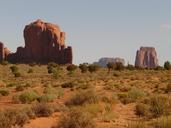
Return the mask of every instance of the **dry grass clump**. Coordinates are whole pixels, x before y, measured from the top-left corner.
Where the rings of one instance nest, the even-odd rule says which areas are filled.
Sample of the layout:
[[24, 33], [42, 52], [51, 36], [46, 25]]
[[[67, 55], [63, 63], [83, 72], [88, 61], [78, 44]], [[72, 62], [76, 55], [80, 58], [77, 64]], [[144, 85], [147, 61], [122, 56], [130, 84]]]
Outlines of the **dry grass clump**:
[[28, 123], [29, 118], [27, 114], [23, 111], [17, 110], [13, 109], [15, 110], [6, 110], [5, 112], [1, 112], [0, 115], [0, 128], [11, 128], [15, 126], [19, 126], [22, 127], [27, 121]]
[[76, 105], [76, 106], [79, 105], [83, 105], [87, 103], [97, 103], [99, 100], [98, 96], [96, 94], [93, 90], [81, 90], [77, 92], [71, 97], [72, 98], [68, 100], [65, 104], [69, 106]]
[[120, 100], [123, 104], [129, 104], [127, 103], [137, 102], [135, 101], [139, 100], [147, 95], [145, 92], [135, 87], [132, 87], [131, 90], [130, 90], [127, 92], [123, 93], [119, 93], [118, 96]]
[[91, 114], [85, 111], [78, 109], [74, 108], [76, 109], [71, 109], [66, 113], [65, 113], [61, 116], [57, 125], [58, 126], [52, 127], [55, 128], [95, 128], [95, 123], [91, 116]]
[[147, 118], [156, 118], [162, 116], [166, 116], [171, 114], [171, 99], [165, 96], [157, 95], [153, 95], [155, 96], [152, 96], [147, 99], [144, 99], [146, 100], [142, 102], [144, 103], [138, 103], [136, 106], [136, 114], [140, 116], [145, 116]]
[[37, 117], [47, 117], [51, 115], [52, 115], [53, 111], [54, 113], [54, 108], [52, 106], [45, 103], [38, 103], [34, 105], [33, 105], [32, 109], [33, 111]]

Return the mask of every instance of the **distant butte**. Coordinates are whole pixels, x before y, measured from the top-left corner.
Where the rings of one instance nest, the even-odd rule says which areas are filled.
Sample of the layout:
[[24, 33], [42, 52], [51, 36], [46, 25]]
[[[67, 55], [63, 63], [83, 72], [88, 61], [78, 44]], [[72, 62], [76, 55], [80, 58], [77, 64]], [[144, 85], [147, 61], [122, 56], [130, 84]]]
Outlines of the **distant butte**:
[[137, 50], [135, 64], [136, 67], [147, 68], [154, 68], [158, 66], [158, 62], [157, 53], [154, 47], [141, 47], [140, 50]]
[[23, 47], [18, 47], [16, 53], [12, 53], [6, 48], [4, 48], [4, 44], [0, 42], [0, 60], [6, 60], [12, 63], [30, 63], [34, 62], [38, 63], [45, 64], [52, 61], [57, 63], [60, 64], [65, 64], [72, 63], [72, 47], [66, 47], [65, 42], [65, 32], [61, 32], [59, 26], [49, 23], [43, 22], [42, 20], [38, 20], [25, 26], [24, 32], [25, 46]]

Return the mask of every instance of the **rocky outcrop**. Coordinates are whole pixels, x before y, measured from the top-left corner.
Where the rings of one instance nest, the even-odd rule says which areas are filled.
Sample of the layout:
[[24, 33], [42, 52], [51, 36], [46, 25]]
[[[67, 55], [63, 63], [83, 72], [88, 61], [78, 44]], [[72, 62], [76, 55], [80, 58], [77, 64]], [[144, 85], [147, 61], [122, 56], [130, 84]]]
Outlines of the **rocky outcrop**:
[[147, 68], [156, 68], [154, 67], [158, 66], [158, 60], [156, 51], [154, 47], [141, 47], [140, 50], [137, 51], [136, 56], [135, 65], [136, 67]]
[[7, 56], [11, 53], [10, 52], [8, 48], [4, 48], [4, 45], [1, 41], [0, 43], [0, 61], [7, 60]]
[[125, 65], [125, 60], [121, 58], [117, 57], [115, 58], [111, 58], [106, 57], [99, 59], [99, 61], [98, 62], [94, 62], [94, 64], [97, 64], [101, 66], [102, 67], [106, 67], [109, 62], [114, 63], [123, 63], [121, 64]]
[[30, 63], [34, 62], [39, 63], [47, 63], [51, 61], [55, 62], [59, 64], [63, 64], [72, 63], [72, 47], [66, 47], [65, 42], [65, 33], [60, 30], [59, 26], [50, 23], [46, 23], [40, 20], [38, 20], [26, 26], [25, 27], [24, 32], [25, 46], [23, 47], [18, 47], [16, 53], [14, 53], [8, 54], [7, 59], [9, 61], [13, 63]]

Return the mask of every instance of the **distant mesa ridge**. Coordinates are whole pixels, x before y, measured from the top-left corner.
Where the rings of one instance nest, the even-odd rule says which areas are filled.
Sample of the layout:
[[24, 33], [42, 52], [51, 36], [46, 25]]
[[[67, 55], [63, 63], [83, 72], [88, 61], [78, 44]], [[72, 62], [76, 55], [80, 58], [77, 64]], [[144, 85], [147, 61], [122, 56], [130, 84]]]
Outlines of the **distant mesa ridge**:
[[66, 47], [65, 42], [65, 32], [61, 32], [59, 26], [49, 23], [43, 22], [42, 20], [38, 20], [25, 26], [24, 32], [25, 46], [23, 47], [18, 47], [16, 52], [15, 53], [11, 53], [7, 48], [4, 48], [4, 44], [2, 43], [0, 43], [0, 60], [6, 60], [12, 63], [30, 63], [34, 62], [39, 63], [43, 63], [45, 64], [52, 61], [57, 63], [59, 64], [63, 64], [72, 63], [72, 57], [73, 59], [72, 50], [72, 46]]
[[106, 67], [109, 62], [112, 63], [123, 63], [121, 64], [125, 65], [125, 60], [121, 58], [118, 57], [114, 58], [106, 57], [102, 57], [104, 58], [100, 58], [98, 62], [94, 62], [94, 64], [100, 65], [102, 67]]
[[140, 47], [140, 50], [137, 50], [135, 62], [135, 66], [137, 67], [148, 68], [154, 68], [158, 66], [158, 62], [157, 53], [154, 47]]

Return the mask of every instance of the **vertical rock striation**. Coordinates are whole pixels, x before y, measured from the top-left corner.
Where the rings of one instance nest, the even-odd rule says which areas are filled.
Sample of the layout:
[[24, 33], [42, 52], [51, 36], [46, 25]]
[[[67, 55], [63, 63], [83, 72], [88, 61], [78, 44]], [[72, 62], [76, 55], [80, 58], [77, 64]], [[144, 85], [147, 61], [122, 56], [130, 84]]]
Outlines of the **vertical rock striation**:
[[158, 60], [156, 51], [154, 47], [141, 47], [140, 50], [137, 51], [136, 56], [135, 65], [136, 67], [147, 68], [156, 68], [154, 67], [158, 66]]

